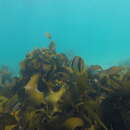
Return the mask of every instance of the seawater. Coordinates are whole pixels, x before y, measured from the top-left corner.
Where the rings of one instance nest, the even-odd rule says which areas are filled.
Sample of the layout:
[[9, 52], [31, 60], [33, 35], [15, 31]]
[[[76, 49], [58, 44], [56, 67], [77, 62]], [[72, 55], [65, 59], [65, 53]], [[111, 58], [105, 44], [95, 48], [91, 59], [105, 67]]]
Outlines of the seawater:
[[109, 67], [113, 65], [117, 65], [121, 61], [130, 58], [130, 15], [130, 0], [0, 0], [0, 65], [4, 64], [9, 66], [15, 71], [19, 71], [19, 65], [20, 61], [24, 59], [25, 54], [32, 50], [35, 47], [48, 47], [48, 40], [44, 36], [44, 32], [50, 32], [57, 44], [57, 51], [59, 52], [72, 53], [83, 57], [88, 65], [95, 64], [100, 64], [105, 68]]

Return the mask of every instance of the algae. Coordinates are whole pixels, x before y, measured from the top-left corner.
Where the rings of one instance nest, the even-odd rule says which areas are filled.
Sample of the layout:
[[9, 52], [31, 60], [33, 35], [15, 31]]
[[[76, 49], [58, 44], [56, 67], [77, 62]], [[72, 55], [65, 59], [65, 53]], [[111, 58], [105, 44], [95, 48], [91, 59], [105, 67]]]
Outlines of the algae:
[[55, 42], [51, 40], [52, 36], [48, 33], [47, 36], [50, 42], [49, 48], [36, 48], [25, 56], [25, 58], [20, 64], [20, 75], [13, 77], [9, 71], [5, 68], [2, 70], [0, 70], [0, 129], [3, 130], [57, 130], [75, 130], [79, 129], [86, 130], [107, 130], [111, 129], [116, 130], [130, 130], [130, 120], [129, 116], [130, 110], [129, 108], [130, 104], [130, 74], [129, 72], [130, 68], [127, 68], [119, 66], [115, 66], [105, 70], [99, 65], [94, 65], [90, 66], [86, 65], [82, 57], [78, 56], [68, 57], [67, 54], [61, 53], [57, 53], [56, 48]]

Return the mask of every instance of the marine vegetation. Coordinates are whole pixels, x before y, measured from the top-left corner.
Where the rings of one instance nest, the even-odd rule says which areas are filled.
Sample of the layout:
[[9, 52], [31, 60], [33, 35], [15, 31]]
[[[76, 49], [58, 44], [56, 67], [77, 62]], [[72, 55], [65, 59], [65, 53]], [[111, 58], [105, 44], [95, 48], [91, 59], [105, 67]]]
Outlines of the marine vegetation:
[[52, 39], [51, 33], [45, 33], [50, 43], [48, 48], [37, 48], [30, 52], [26, 55], [24, 60], [20, 64], [20, 72], [19, 76], [13, 76], [5, 67], [0, 69], [0, 130], [130, 130], [130, 68], [126, 67], [116, 66], [104, 70], [101, 66], [97, 65], [88, 66], [85, 62], [83, 58], [79, 56], [73, 56], [73, 58], [69, 58], [66, 54], [62, 53], [58, 53], [56, 50], [56, 43]]

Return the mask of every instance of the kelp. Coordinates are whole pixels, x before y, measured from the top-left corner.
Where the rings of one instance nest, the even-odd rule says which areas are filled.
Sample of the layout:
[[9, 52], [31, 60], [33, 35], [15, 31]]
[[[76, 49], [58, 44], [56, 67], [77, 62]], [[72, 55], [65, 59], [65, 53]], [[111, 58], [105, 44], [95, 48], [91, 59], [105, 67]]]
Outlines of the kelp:
[[[54, 41], [52, 41], [52, 36], [47, 32], [47, 36], [50, 43], [48, 48], [36, 48], [25, 56], [25, 58], [20, 64], [20, 73], [18, 77], [14, 77], [4, 72], [10, 72], [8, 71], [0, 71], [0, 78], [1, 82], [0, 87], [0, 129], [3, 130], [57, 130], [76, 130], [80, 129], [87, 130], [107, 130], [111, 129], [115, 130], [119, 129], [130, 130], [129, 121], [130, 121], [129, 116], [130, 111], [129, 109], [130, 93], [129, 88], [130, 80], [130, 76], [129, 69], [124, 67], [120, 67], [116, 66], [105, 70], [99, 65], [94, 65], [90, 66], [86, 65], [82, 57], [78, 56], [68, 57], [65, 53], [56, 53], [56, 45]], [[6, 81], [10, 81], [9, 82], [8, 86]]]

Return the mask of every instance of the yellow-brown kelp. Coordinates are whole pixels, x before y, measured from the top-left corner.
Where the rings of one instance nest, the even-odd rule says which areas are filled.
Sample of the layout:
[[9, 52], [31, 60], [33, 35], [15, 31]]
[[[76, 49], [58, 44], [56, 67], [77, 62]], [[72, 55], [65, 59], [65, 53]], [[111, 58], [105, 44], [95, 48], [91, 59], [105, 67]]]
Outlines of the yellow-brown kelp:
[[8, 100], [9, 99], [3, 96], [0, 96], [0, 112], [4, 112], [5, 110], [5, 106]]
[[83, 127], [85, 123], [81, 118], [77, 117], [71, 117], [67, 119], [66, 119], [64, 123], [64, 125], [67, 129], [68, 130], [75, 130], [77, 128], [82, 128]]
[[[121, 67], [116, 66], [106, 70], [102, 69], [102, 67], [98, 65], [87, 67], [83, 59], [79, 56], [74, 56], [73, 58], [69, 58], [65, 53], [56, 53], [56, 45], [54, 41], [52, 41], [52, 37], [50, 33], [47, 33], [46, 36], [50, 43], [48, 48], [37, 48], [27, 54], [25, 58], [21, 63], [20, 72], [20, 76], [13, 78], [12, 76], [7, 88], [5, 83], [0, 86], [0, 130], [20, 129], [25, 130], [71, 130], [79, 129], [90, 130], [107, 130], [113, 128], [120, 130], [130, 130], [129, 101], [130, 101], [129, 94], [130, 75], [129, 68]], [[1, 81], [3, 82], [3, 78]]]
[[24, 88], [25, 88], [25, 90], [29, 97], [31, 99], [37, 103], [41, 103], [44, 102], [44, 94], [37, 89], [38, 85], [39, 77], [40, 79], [40, 74], [34, 74], [30, 79]]
[[47, 32], [45, 32], [45, 37], [49, 39], [53, 38], [52, 37], [51, 33]]
[[57, 112], [58, 110], [58, 103], [61, 99], [61, 98], [64, 94], [66, 90], [63, 86], [62, 88], [61, 88], [57, 91], [56, 92], [50, 91], [50, 92], [46, 99], [47, 101], [48, 102], [52, 104], [53, 106], [53, 112]]

